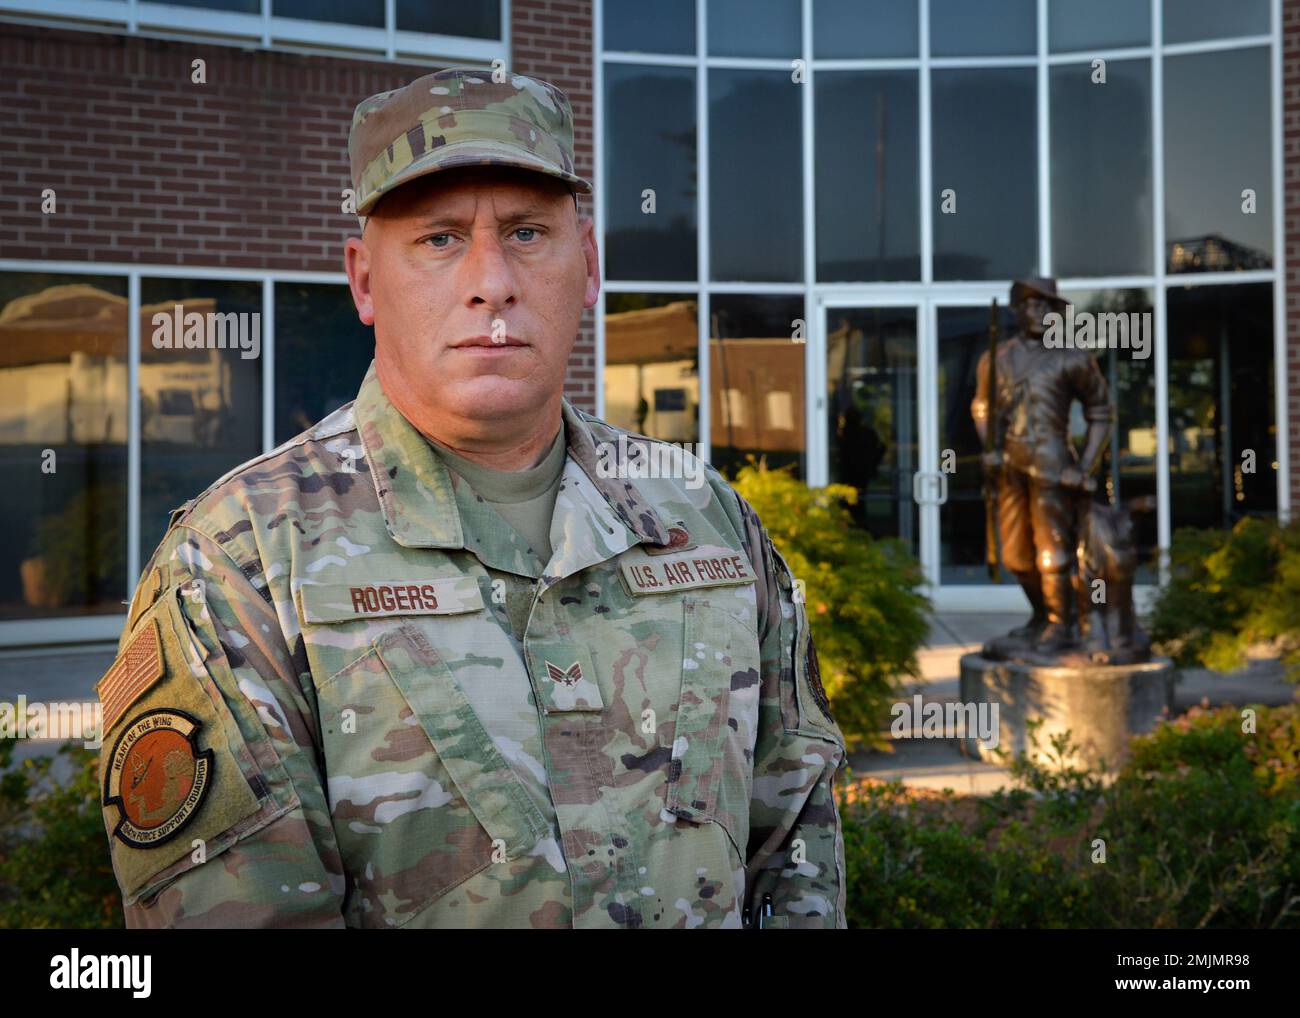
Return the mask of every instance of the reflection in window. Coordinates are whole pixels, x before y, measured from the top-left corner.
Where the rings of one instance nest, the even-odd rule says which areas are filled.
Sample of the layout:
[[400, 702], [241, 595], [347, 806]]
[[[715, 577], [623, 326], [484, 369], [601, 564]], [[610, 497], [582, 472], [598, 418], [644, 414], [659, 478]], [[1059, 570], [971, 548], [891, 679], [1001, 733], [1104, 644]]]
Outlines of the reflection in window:
[[1149, 46], [1151, 41], [1151, 23], [1150, 0], [1051, 0], [1048, 7], [1049, 45], [1052, 52], [1061, 52], [1130, 47]]
[[801, 295], [772, 297], [717, 293], [712, 296], [710, 342], [710, 420], [713, 465], [732, 477], [748, 456], [764, 457], [772, 469], [794, 463], [796, 477], [806, 477], [804, 358], [806, 344], [795, 341], [795, 322], [804, 318], [804, 303]]
[[1269, 0], [1233, 0], [1229, 3], [1222, 0], [1163, 0], [1163, 41], [1168, 44], [1266, 34], [1270, 31]]
[[355, 398], [374, 354], [373, 329], [359, 322], [348, 286], [339, 284], [276, 283], [275, 290], [275, 443], [285, 442]]
[[792, 87], [788, 71], [723, 70], [709, 71], [710, 112], [709, 131], [711, 275], [714, 280], [757, 281], [797, 281], [803, 277], [801, 118], [800, 88]]
[[695, 34], [696, 14], [694, 0], [659, 0], [653, 5], [646, 4], [641, 0], [603, 0], [603, 49], [610, 51], [620, 51], [688, 55], [694, 55], [697, 49]]
[[607, 175], [604, 199], [607, 214], [605, 244], [606, 278], [658, 280], [695, 279], [698, 273], [697, 244], [697, 198], [695, 100], [695, 69], [607, 64], [605, 68], [605, 116]]
[[[1074, 304], [1077, 313], [1130, 315], [1128, 321], [1142, 327], [1142, 340], [1132, 331], [1128, 350], [1121, 347], [1094, 351], [1118, 415], [1109, 442], [1097, 471], [1098, 498], [1126, 506], [1131, 512], [1139, 561], [1138, 582], [1156, 582], [1155, 567], [1158, 540], [1156, 510], [1156, 438], [1154, 342], [1155, 328], [1151, 292], [1147, 289], [1068, 291], [1063, 295]], [[1071, 429], [1077, 450], [1082, 452], [1087, 427], [1077, 403], [1072, 412]], [[1113, 324], [1117, 319], [1107, 319], [1109, 335], [1114, 335]]]
[[1051, 68], [1051, 173], [1053, 265], [1061, 277], [1145, 274], [1152, 270], [1152, 149], [1150, 60], [1107, 60], [1105, 85], [1093, 83], [1091, 63], [1060, 65]]
[[501, 39], [501, 0], [457, 0], [453, 3], [424, 0], [396, 0], [396, 26], [399, 31], [421, 32], [484, 39]]
[[899, 537], [915, 555], [919, 551], [918, 506], [913, 497], [912, 478], [917, 468], [917, 325], [915, 308], [827, 308], [826, 316], [829, 449], [829, 481], [851, 485], [859, 491], [859, 500], [848, 508], [858, 525], [877, 537]]
[[[1272, 199], [1269, 50], [1265, 47], [1165, 57], [1164, 114], [1166, 226], [1169, 272], [1229, 271], [1272, 267], [1273, 254], [1272, 233], [1274, 212]], [[1245, 212], [1246, 189], [1253, 191], [1254, 213]]]
[[1274, 417], [1273, 304], [1271, 283], [1173, 288], [1167, 292], [1168, 318], [1170, 499], [1173, 527], [1231, 527], [1242, 515], [1277, 512], [1276, 431]]
[[752, 57], [799, 57], [802, 46], [801, 0], [704, 0], [707, 4], [709, 54], [715, 56]]
[[384, 0], [272, 0], [272, 14], [281, 17], [335, 23], [363, 27], [383, 28], [385, 24]]
[[1037, 51], [1037, 0], [983, 0], [979, 4], [967, 0], [930, 0], [931, 55], [938, 57], [961, 56], [1028, 55]]
[[903, 280], [920, 279], [919, 140], [917, 71], [820, 71], [815, 78], [815, 138], [817, 276], [821, 282]]
[[0, 489], [0, 517], [7, 537], [0, 547], [0, 618], [120, 613], [126, 590], [127, 361], [128, 337], [127, 285], [125, 278], [0, 272], [0, 466], [7, 481]]
[[[940, 509], [940, 579], [943, 584], [990, 584], [986, 565], [985, 536], [981, 456], [984, 450], [971, 418], [971, 403], [975, 395], [978, 360], [989, 347], [990, 308], [986, 306], [937, 308], [938, 373], [938, 439], [942, 457], [952, 450], [951, 471], [947, 471], [948, 497]], [[1000, 340], [1005, 340], [1015, 332], [1014, 319], [1005, 300], [1000, 302]], [[1004, 572], [999, 582], [1006, 584], [1016, 582]]]
[[[933, 111], [932, 140], [934, 193], [927, 198], [934, 203], [934, 275], [937, 280], [1020, 278], [1037, 265], [1036, 72], [1030, 68], [935, 70], [932, 74]], [[956, 212], [944, 212], [945, 200]]]
[[262, 444], [261, 288], [259, 283], [147, 278], [141, 280], [140, 332], [141, 336], [140, 397], [141, 437], [141, 548], [150, 549], [163, 537], [171, 510], [197, 495], [227, 471], [258, 454]]
[[813, 5], [813, 25], [814, 55], [817, 59], [914, 57], [918, 56], [918, 0], [817, 0]]
[[665, 441], [688, 443], [698, 442], [698, 408], [699, 402], [697, 301], [693, 294], [652, 294], [606, 293], [604, 390], [605, 394], [605, 419], [616, 426]]

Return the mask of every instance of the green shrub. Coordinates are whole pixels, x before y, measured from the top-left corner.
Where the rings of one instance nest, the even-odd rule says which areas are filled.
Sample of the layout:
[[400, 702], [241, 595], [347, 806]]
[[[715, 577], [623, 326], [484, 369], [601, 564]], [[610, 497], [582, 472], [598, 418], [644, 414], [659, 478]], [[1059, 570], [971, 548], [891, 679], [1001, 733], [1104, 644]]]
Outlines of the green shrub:
[[[1255, 708], [1253, 732], [1237, 708], [1193, 711], [1131, 741], [1131, 757], [1108, 784], [1100, 775], [1074, 770], [1056, 774], [1032, 763], [1024, 753], [1011, 764], [1021, 787], [978, 800], [948, 799], [937, 805], [905, 801], [901, 785], [866, 787], [855, 800], [842, 792], [850, 925], [877, 927], [1299, 928], [1300, 924], [1300, 707]], [[1052, 747], [1060, 756], [1069, 752], [1068, 739], [1057, 738]]]
[[119, 891], [112, 868], [98, 795], [98, 753], [70, 742], [63, 745], [58, 752], [73, 768], [71, 780], [56, 784], [50, 772], [55, 756], [29, 758], [16, 766], [13, 760], [14, 740], [0, 740], [0, 928], [122, 928], [124, 921]]
[[846, 507], [857, 499], [856, 489], [841, 484], [813, 490], [793, 477], [788, 469], [770, 470], [762, 463], [742, 467], [733, 483], [738, 492], [753, 506], [794, 575], [805, 583], [805, 604], [816, 646], [822, 678], [835, 718], [852, 748], [885, 748], [889, 711], [901, 676], [918, 674], [916, 651], [926, 634], [928, 601], [920, 591], [922, 576], [919, 565], [900, 541], [875, 539], [855, 525]]
[[1159, 648], [1184, 666], [1203, 666], [1226, 672], [1244, 665], [1246, 648], [1257, 642], [1275, 643], [1293, 681], [1300, 679], [1300, 523], [1283, 527], [1271, 520], [1246, 516], [1231, 531], [1186, 529], [1175, 533], [1171, 549], [1171, 582], [1157, 593], [1149, 621], [1149, 632]]

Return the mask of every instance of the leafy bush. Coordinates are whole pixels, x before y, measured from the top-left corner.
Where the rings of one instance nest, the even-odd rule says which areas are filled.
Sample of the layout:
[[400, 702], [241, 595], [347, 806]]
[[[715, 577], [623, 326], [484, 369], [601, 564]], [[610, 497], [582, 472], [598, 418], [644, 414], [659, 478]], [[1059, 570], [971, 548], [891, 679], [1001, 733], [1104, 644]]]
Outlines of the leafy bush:
[[1244, 665], [1248, 646], [1262, 642], [1274, 643], [1287, 667], [1291, 681], [1300, 680], [1300, 523], [1283, 527], [1271, 520], [1246, 516], [1231, 531], [1186, 529], [1175, 533], [1171, 550], [1171, 582], [1156, 595], [1148, 627], [1159, 648], [1184, 666], [1200, 665], [1225, 672]]
[[57, 784], [50, 772], [56, 758], [45, 755], [13, 764], [14, 740], [0, 740], [0, 928], [122, 928], [124, 921], [119, 891], [112, 869], [98, 795], [98, 753], [67, 742], [58, 752], [73, 767], [72, 780]]
[[[1231, 928], [1300, 927], [1300, 707], [1255, 708], [1255, 731], [1244, 730], [1243, 712], [1231, 707], [1208, 711], [1198, 708], [1130, 742], [1131, 758], [1113, 778], [1074, 769], [1058, 773], [1034, 764], [1025, 753], [1012, 762], [1012, 774], [1024, 786], [983, 799], [914, 800], [900, 784], [856, 786], [840, 795], [845, 832], [849, 925], [892, 928], [949, 927]], [[1071, 751], [1067, 738], [1056, 737], [1051, 750], [1061, 759]]]
[[888, 748], [883, 735], [900, 676], [918, 674], [916, 651], [926, 634], [928, 601], [919, 590], [923, 579], [918, 564], [900, 541], [875, 539], [855, 525], [846, 507], [857, 499], [856, 489], [842, 484], [813, 489], [794, 478], [788, 469], [770, 470], [762, 462], [742, 467], [732, 484], [754, 508], [796, 578], [804, 582], [806, 607], [818, 655], [822, 679], [836, 720], [852, 748]]

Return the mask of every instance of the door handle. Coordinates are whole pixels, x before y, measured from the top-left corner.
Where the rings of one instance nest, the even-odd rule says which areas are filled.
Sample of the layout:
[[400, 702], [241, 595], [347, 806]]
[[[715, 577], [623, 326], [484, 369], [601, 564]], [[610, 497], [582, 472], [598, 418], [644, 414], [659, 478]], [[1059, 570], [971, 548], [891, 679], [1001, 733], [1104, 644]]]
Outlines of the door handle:
[[[946, 503], [948, 494], [948, 483], [946, 474], [936, 471], [917, 471], [913, 476], [913, 500], [920, 505], [942, 505]], [[936, 492], [932, 496], [929, 492]]]

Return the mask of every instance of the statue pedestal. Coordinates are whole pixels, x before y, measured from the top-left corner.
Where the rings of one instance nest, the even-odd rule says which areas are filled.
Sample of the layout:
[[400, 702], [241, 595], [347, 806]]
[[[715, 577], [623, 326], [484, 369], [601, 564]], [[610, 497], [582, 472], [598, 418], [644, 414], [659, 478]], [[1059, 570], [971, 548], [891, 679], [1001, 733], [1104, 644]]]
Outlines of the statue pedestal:
[[[960, 700], [965, 704], [998, 703], [998, 741], [995, 748], [974, 737], [963, 738], [963, 751], [970, 756], [999, 763], [993, 749], [1007, 750], [1011, 759], [1026, 751], [1047, 767], [1052, 736], [1069, 730], [1075, 755], [1056, 766], [1097, 767], [1103, 758], [1112, 771], [1127, 755], [1128, 736], [1151, 731], [1164, 712], [1172, 712], [1175, 671], [1170, 659], [1156, 657], [1146, 662], [1122, 665], [1050, 666], [989, 659], [977, 653], [963, 655], [960, 664]], [[1029, 744], [1026, 721], [1041, 720], [1035, 748]]]

